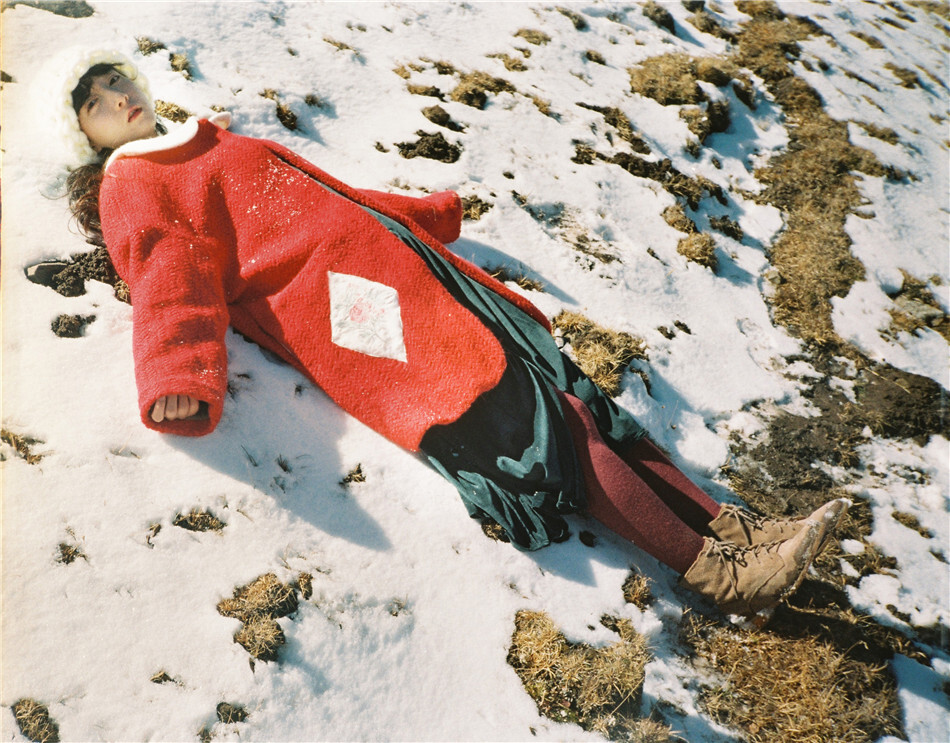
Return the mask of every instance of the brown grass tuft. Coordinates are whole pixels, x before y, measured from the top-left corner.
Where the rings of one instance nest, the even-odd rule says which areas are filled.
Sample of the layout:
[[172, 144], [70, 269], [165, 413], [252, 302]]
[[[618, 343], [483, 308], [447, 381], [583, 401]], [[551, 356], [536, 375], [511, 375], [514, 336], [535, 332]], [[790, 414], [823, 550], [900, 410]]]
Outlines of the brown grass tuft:
[[[543, 715], [558, 722], [571, 722], [616, 740], [647, 741], [670, 741], [668, 728], [661, 731], [655, 723], [647, 724], [638, 717], [645, 667], [649, 657], [645, 641], [626, 619], [605, 618], [602, 622], [619, 635], [619, 641], [607, 647], [595, 648], [583, 643], [569, 643], [545, 613], [519, 610], [515, 618], [515, 629], [507, 658]], [[665, 736], [647, 738], [646, 734], [653, 736], [665, 731]]]
[[186, 514], [177, 514], [173, 521], [173, 525], [191, 531], [203, 532], [206, 531], [222, 531], [227, 524], [217, 517], [211, 512], [205, 509], [200, 509], [194, 508]]
[[161, 50], [165, 50], [167, 48], [165, 44], [151, 39], [145, 36], [141, 36], [136, 38], [138, 49], [143, 56], [147, 56]]
[[462, 197], [463, 217], [464, 220], [477, 221], [494, 206], [493, 204], [482, 199], [474, 195]]
[[888, 62], [883, 65], [887, 69], [898, 79], [902, 87], [909, 88], [921, 87], [920, 79], [914, 71], [909, 69], [900, 67], [890, 62]]
[[698, 654], [712, 662], [722, 679], [722, 685], [708, 688], [703, 695], [703, 702], [708, 712], [720, 723], [745, 731], [747, 739], [753, 743], [822, 743], [833, 740], [837, 743], [868, 743], [886, 735], [901, 735], [900, 710], [894, 682], [887, 671], [886, 663], [864, 662], [826, 640], [808, 635], [789, 637], [765, 630], [737, 630], [708, 622], [688, 613], [683, 629], [683, 638]]
[[341, 479], [340, 484], [345, 487], [354, 483], [361, 483], [366, 481], [366, 477], [362, 470], [361, 464], [359, 463]]
[[27, 436], [14, 433], [6, 429], [0, 429], [0, 440], [14, 448], [18, 455], [24, 459], [29, 464], [36, 464], [40, 462], [45, 455], [41, 454], [37, 454], [33, 452], [33, 445], [45, 443], [43, 441]]
[[178, 105], [164, 100], [157, 99], [155, 102], [155, 111], [161, 117], [177, 123], [181, 123], [185, 121], [193, 115], [192, 113]]
[[632, 604], [643, 611], [652, 604], [654, 600], [650, 586], [650, 580], [645, 576], [637, 572], [631, 567], [631, 572], [625, 580], [622, 586], [623, 597], [626, 602]]
[[633, 359], [647, 359], [646, 345], [644, 341], [627, 333], [610, 330], [598, 325], [579, 313], [566, 311], [562, 311], [552, 321], [553, 327], [561, 332], [563, 336], [571, 345], [576, 363], [608, 396], [619, 395], [622, 376]]
[[716, 246], [714, 239], [708, 233], [694, 232], [679, 240], [677, 247], [677, 252], [684, 256], [687, 260], [709, 268], [715, 271], [718, 264], [715, 252]]
[[522, 38], [529, 43], [535, 45], [544, 45], [550, 42], [551, 38], [549, 35], [539, 30], [535, 30], [526, 28], [521, 28], [514, 35], [515, 37]]
[[706, 96], [697, 84], [697, 73], [694, 58], [682, 53], [672, 53], [650, 58], [635, 67], [628, 70], [632, 91], [655, 100], [664, 105], [685, 104], [695, 104], [705, 100]]
[[506, 80], [478, 71], [460, 74], [458, 84], [449, 94], [450, 99], [478, 109], [483, 109], [488, 102], [488, 93], [496, 94], [502, 92], [516, 93], [515, 88]]
[[673, 228], [681, 232], [688, 233], [692, 233], [696, 231], [696, 226], [692, 219], [687, 216], [683, 208], [680, 204], [675, 204], [665, 208], [662, 214], [665, 221]]
[[193, 74], [190, 61], [186, 55], [182, 53], [170, 53], [169, 58], [171, 69], [182, 74], [187, 80], [191, 80]]
[[285, 635], [279, 624], [271, 617], [261, 616], [244, 623], [242, 627], [234, 636], [234, 640], [243, 647], [255, 659], [267, 662], [277, 661], [279, 648], [286, 643]]
[[58, 726], [56, 722], [50, 718], [48, 708], [32, 699], [25, 698], [17, 701], [12, 705], [12, 711], [21, 734], [36, 743], [56, 743], [60, 740]]
[[492, 277], [500, 281], [505, 282], [511, 281], [527, 291], [544, 291], [544, 286], [540, 281], [531, 278], [522, 273], [516, 273], [504, 265], [485, 269]]
[[293, 613], [299, 607], [295, 589], [302, 589], [307, 583], [301, 575], [296, 584], [283, 584], [272, 572], [259, 577], [246, 586], [236, 588], [232, 597], [221, 601], [217, 606], [218, 612], [224, 616], [238, 619], [243, 623], [241, 628], [234, 636], [235, 641], [243, 646], [254, 659], [265, 661], [277, 661], [279, 648], [285, 643], [285, 636], [276, 619]]

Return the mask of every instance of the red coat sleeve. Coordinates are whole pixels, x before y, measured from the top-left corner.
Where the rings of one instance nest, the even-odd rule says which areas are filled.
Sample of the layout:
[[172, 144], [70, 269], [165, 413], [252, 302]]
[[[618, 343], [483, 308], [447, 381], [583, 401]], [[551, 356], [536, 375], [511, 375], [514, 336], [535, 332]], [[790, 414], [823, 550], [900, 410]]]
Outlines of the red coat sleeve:
[[[220, 419], [227, 387], [227, 356], [225, 338], [229, 317], [224, 286], [224, 274], [227, 252], [214, 238], [197, 234], [186, 217], [175, 210], [175, 202], [163, 184], [115, 175], [135, 168], [135, 163], [118, 161], [107, 171], [100, 194], [100, 212], [105, 240], [117, 272], [129, 284], [133, 311], [133, 350], [141, 420], [150, 428], [168, 433], [196, 436], [212, 432]], [[169, 394], [189, 395], [208, 404], [207, 418], [154, 423], [149, 414], [156, 400]]]
[[460, 198], [454, 191], [439, 192], [422, 197], [416, 197], [367, 189], [354, 189], [372, 202], [378, 203], [399, 214], [412, 220], [441, 243], [446, 244], [453, 242], [460, 236], [463, 210]]

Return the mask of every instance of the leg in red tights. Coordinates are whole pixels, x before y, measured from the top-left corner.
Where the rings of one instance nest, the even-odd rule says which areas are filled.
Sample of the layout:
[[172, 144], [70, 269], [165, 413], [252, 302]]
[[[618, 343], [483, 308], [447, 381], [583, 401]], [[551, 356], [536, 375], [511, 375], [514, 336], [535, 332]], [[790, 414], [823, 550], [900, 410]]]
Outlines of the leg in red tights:
[[[584, 475], [590, 514], [614, 531], [643, 549], [681, 574], [688, 570], [704, 546], [702, 535], [672, 509], [650, 484], [609, 447], [599, 435], [591, 413], [581, 401], [571, 396], [559, 394]], [[665, 466], [651, 464], [645, 471], [655, 483], [662, 472], [666, 474]]]
[[721, 506], [695, 484], [665, 456], [657, 446], [644, 437], [621, 455], [624, 461], [650, 488], [654, 490], [675, 513], [695, 531], [708, 535], [705, 527], [720, 513]]

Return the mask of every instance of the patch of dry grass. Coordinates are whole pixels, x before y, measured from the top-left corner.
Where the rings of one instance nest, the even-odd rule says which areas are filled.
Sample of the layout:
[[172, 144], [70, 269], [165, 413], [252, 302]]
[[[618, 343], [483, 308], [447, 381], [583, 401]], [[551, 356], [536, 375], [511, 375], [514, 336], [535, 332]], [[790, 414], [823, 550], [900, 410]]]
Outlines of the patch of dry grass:
[[696, 226], [693, 220], [687, 216], [683, 208], [680, 204], [675, 204], [664, 209], [662, 216], [668, 225], [681, 232], [688, 233], [692, 233], [696, 231]]
[[886, 663], [862, 661], [825, 639], [810, 635], [784, 636], [770, 630], [738, 630], [703, 620], [689, 613], [683, 625], [683, 639], [702, 657], [713, 664], [721, 678], [721, 685], [708, 688], [703, 693], [703, 703], [710, 715], [722, 724], [745, 731], [747, 740], [753, 743], [868, 743], [886, 735], [901, 735], [900, 710], [894, 681], [888, 672]]
[[506, 266], [498, 266], [494, 267], [486, 268], [487, 273], [497, 280], [504, 282], [511, 281], [527, 291], [544, 291], [544, 286], [540, 281], [530, 278], [522, 272], [516, 272]]
[[687, 260], [709, 268], [715, 271], [718, 265], [718, 261], [715, 253], [716, 243], [710, 234], [702, 232], [693, 232], [680, 240], [677, 245], [677, 252], [684, 256]]
[[169, 60], [171, 69], [182, 74], [187, 80], [191, 80], [193, 76], [193, 72], [190, 61], [186, 55], [182, 53], [173, 53], [175, 52], [169, 54]]
[[240, 620], [243, 626], [234, 636], [235, 641], [243, 646], [254, 659], [265, 661], [277, 661], [279, 648], [285, 643], [285, 636], [276, 619], [293, 613], [298, 607], [297, 590], [310, 585], [309, 581], [295, 584], [284, 584], [272, 572], [260, 576], [249, 584], [235, 589], [232, 597], [218, 602], [217, 611], [224, 616]]
[[464, 220], [477, 221], [492, 208], [493, 204], [482, 199], [474, 195], [462, 197], [463, 217]]
[[625, 580], [622, 586], [623, 597], [626, 602], [632, 604], [641, 610], [645, 610], [653, 603], [654, 599], [650, 586], [651, 580], [631, 567], [631, 571]]
[[366, 478], [360, 463], [359, 463], [352, 469], [341, 479], [340, 484], [345, 487], [355, 483], [361, 483], [366, 481]]
[[553, 326], [571, 346], [576, 363], [608, 396], [619, 395], [622, 376], [634, 359], [647, 359], [646, 345], [643, 340], [625, 332], [613, 331], [598, 325], [578, 312], [562, 311], [552, 321]]
[[296, 130], [298, 126], [296, 114], [284, 103], [280, 99], [279, 95], [276, 90], [268, 88], [260, 92], [260, 96], [266, 98], [275, 102], [275, 113], [280, 123], [289, 130]]
[[502, 92], [516, 93], [516, 90], [512, 84], [502, 78], [496, 77], [480, 71], [474, 71], [460, 74], [458, 84], [449, 94], [450, 99], [478, 109], [483, 109], [488, 102], [488, 93], [496, 94]]
[[649, 58], [629, 71], [632, 92], [655, 100], [663, 105], [696, 104], [707, 99], [697, 83], [697, 72], [694, 58], [679, 52]]
[[154, 103], [156, 114], [161, 117], [177, 123], [181, 123], [185, 121], [193, 115], [191, 112], [174, 103], [158, 99]]
[[542, 31], [534, 29], [522, 28], [517, 31], [514, 35], [515, 37], [522, 38], [529, 43], [538, 46], [547, 44], [551, 41], [551, 37]]
[[604, 618], [602, 623], [620, 636], [617, 643], [597, 649], [586, 644], [569, 642], [545, 613], [532, 611], [518, 611], [508, 659], [543, 716], [559, 722], [572, 722], [615, 740], [642, 741], [671, 741], [669, 730], [638, 717], [645, 666], [650, 657], [644, 640], [626, 619]]
[[32, 450], [35, 445], [44, 443], [43, 441], [25, 435], [17, 434], [5, 428], [0, 430], [0, 440], [14, 448], [17, 454], [21, 457], [29, 464], [36, 464], [40, 462], [45, 455], [41, 454], [37, 454]]
[[770, 249], [770, 259], [779, 277], [771, 302], [775, 321], [812, 344], [823, 345], [839, 342], [831, 321], [831, 296], [845, 296], [854, 282], [863, 279], [864, 267], [850, 252], [851, 241], [845, 229], [845, 219], [863, 203], [853, 172], [884, 175], [884, 168], [870, 151], [850, 144], [846, 123], [833, 120], [823, 110], [821, 98], [805, 81], [794, 75], [789, 60], [800, 56], [799, 42], [821, 31], [810, 20], [782, 14], [771, 2], [742, 3], [742, 11], [753, 15], [753, 20], [743, 26], [733, 58], [737, 65], [746, 66], [762, 77], [787, 117], [790, 142], [787, 150], [756, 171], [756, 176], [766, 187], [755, 199], [775, 206], [786, 214], [786, 229]]
[[173, 525], [187, 530], [200, 532], [209, 531], [221, 532], [227, 524], [210, 511], [206, 509], [192, 508], [187, 514], [178, 513], [173, 521]]
[[22, 735], [36, 743], [56, 743], [60, 741], [58, 725], [50, 716], [47, 707], [32, 699], [25, 698], [17, 701], [12, 705], [12, 711], [18, 727]]

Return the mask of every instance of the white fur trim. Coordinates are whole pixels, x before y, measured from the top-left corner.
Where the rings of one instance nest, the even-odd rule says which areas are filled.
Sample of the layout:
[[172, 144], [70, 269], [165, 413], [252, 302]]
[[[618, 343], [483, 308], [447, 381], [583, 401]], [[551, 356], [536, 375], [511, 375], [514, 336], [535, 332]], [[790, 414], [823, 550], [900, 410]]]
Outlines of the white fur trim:
[[83, 74], [93, 66], [102, 63], [114, 64], [139, 87], [151, 102], [151, 97], [148, 82], [127, 56], [118, 51], [110, 49], [92, 49], [81, 47], [70, 47], [56, 54], [45, 64], [34, 82], [33, 94], [40, 119], [50, 122], [53, 141], [63, 148], [63, 156], [67, 165], [72, 167], [97, 162], [98, 156], [79, 126], [78, 118], [72, 106], [72, 93]]
[[167, 134], [144, 139], [135, 140], [125, 144], [116, 149], [109, 158], [105, 167], [106, 171], [118, 158], [128, 156], [136, 156], [175, 148], [190, 142], [198, 132], [198, 118], [192, 117], [183, 123], [171, 130]]

